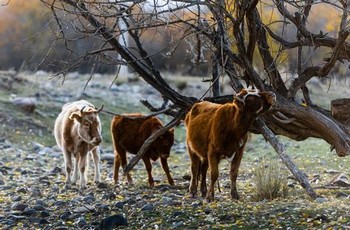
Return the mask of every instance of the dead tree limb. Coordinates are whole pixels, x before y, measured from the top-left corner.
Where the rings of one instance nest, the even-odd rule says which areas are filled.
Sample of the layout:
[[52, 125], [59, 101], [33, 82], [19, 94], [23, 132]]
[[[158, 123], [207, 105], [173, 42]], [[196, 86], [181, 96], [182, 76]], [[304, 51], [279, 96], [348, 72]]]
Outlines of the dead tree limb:
[[305, 190], [312, 199], [316, 199], [318, 197], [317, 195], [310, 185], [304, 173], [302, 173], [299, 169], [293, 162], [287, 154], [286, 148], [265, 124], [261, 119], [262, 118], [258, 118], [255, 123], [255, 124], [260, 131], [261, 133], [264, 137], [273, 147], [278, 154], [282, 161], [287, 167], [289, 169], [296, 179]]

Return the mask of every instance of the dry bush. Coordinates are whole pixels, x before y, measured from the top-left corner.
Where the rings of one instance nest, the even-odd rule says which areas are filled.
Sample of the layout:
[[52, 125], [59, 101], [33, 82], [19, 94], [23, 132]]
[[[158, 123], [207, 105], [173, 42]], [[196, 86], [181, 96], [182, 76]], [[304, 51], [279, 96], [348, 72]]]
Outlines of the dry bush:
[[253, 179], [256, 199], [260, 201], [265, 199], [270, 200], [280, 197], [286, 197], [288, 193], [287, 177], [286, 173], [282, 168], [280, 164], [277, 160], [270, 160], [268, 163], [264, 160], [259, 163], [259, 165], [253, 170]]

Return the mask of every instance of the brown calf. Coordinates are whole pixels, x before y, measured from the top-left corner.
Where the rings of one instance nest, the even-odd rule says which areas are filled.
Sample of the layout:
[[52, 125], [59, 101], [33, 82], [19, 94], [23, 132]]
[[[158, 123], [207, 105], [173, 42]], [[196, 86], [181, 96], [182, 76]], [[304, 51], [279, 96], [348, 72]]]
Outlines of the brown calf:
[[[236, 187], [236, 181], [239, 167], [247, 138], [247, 132], [254, 120], [262, 113], [268, 110], [276, 102], [276, 97], [274, 93], [270, 92], [260, 92], [256, 90], [251, 90], [243, 89], [240, 93], [235, 96], [233, 102], [221, 105], [208, 102], [202, 102], [196, 103], [186, 115], [185, 122], [187, 129], [187, 135], [186, 139], [188, 151], [191, 159], [191, 181], [189, 189], [189, 193], [194, 198], [197, 194], [198, 181], [201, 180], [201, 187], [202, 196], [206, 198], [210, 203], [214, 198], [214, 185], [218, 178], [218, 166], [221, 159], [226, 158], [230, 159], [231, 163], [230, 169], [231, 189], [231, 195], [232, 199], [239, 199]], [[206, 174], [209, 166], [211, 179], [208, 194], [206, 186]]]
[[[137, 154], [145, 141], [156, 131], [163, 127], [162, 121], [155, 117], [145, 117], [141, 114], [128, 114], [121, 116], [116, 116], [112, 119], [111, 126], [111, 133], [113, 141], [115, 158], [114, 161], [114, 180], [117, 185], [118, 181], [118, 172], [121, 164], [124, 169], [127, 164], [127, 159], [126, 152], [133, 154]], [[156, 139], [151, 145], [145, 154], [142, 159], [148, 173], [148, 183], [152, 188], [154, 185], [154, 181], [152, 175], [152, 169], [151, 160], [155, 161], [160, 157], [161, 164], [170, 185], [174, 185], [174, 182], [170, 174], [167, 160], [170, 154], [170, 150], [174, 141], [174, 130], [171, 129]], [[129, 184], [133, 183], [131, 176], [127, 173], [127, 179]]]
[[[78, 167], [80, 172], [80, 187], [82, 188], [86, 187], [87, 161], [87, 156], [89, 151], [92, 152], [95, 168], [95, 173], [94, 182], [100, 182], [99, 153], [99, 147], [98, 147], [102, 140], [101, 133], [101, 123], [98, 114], [102, 108], [97, 109], [90, 103], [84, 100], [74, 102], [68, 103], [63, 106], [61, 112], [58, 116], [55, 122], [54, 133], [57, 144], [62, 150], [64, 156], [66, 172], [66, 184], [67, 188], [72, 182], [74, 184], [78, 178]], [[71, 182], [72, 160], [73, 155], [75, 158], [75, 163], [72, 181]]]

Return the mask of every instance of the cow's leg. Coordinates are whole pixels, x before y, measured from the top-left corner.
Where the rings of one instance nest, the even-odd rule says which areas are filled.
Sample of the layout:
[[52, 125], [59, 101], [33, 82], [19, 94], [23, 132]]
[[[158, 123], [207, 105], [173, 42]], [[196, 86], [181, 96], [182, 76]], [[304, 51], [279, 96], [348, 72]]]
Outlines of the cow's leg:
[[234, 157], [231, 163], [230, 168], [231, 189], [231, 198], [234, 199], [239, 199], [239, 197], [236, 186], [236, 182], [238, 174], [239, 167], [241, 162], [244, 150], [244, 146], [242, 146], [237, 152]]
[[101, 179], [100, 172], [100, 153], [98, 145], [97, 147], [92, 150], [92, 153], [94, 165], [95, 172], [94, 173], [94, 181], [95, 183], [99, 183]]
[[116, 152], [118, 151], [115, 151], [114, 158], [114, 173], [113, 177], [115, 184], [118, 184], [119, 179], [119, 175], [120, 161], [120, 157], [118, 153]]
[[[126, 151], [122, 148], [118, 146], [115, 146], [115, 163], [114, 180], [117, 185], [118, 181], [118, 174], [120, 165], [122, 165], [123, 170], [127, 165], [127, 155]], [[128, 172], [127, 174], [127, 178], [128, 184], [132, 185], [133, 183], [133, 181], [131, 176]]]
[[68, 188], [70, 186], [71, 182], [72, 163], [72, 153], [71, 153], [67, 150], [64, 148], [63, 147], [63, 152], [65, 165], [66, 177], [65, 186]]
[[152, 165], [150, 161], [150, 158], [146, 156], [147, 157], [144, 157], [142, 158], [145, 165], [146, 171], [147, 169], [148, 178], [148, 182], [150, 187], [154, 187], [154, 180], [152, 174]]
[[208, 163], [207, 159], [206, 159], [201, 162], [200, 175], [201, 173], [200, 178], [201, 183], [200, 185], [201, 193], [203, 198], [206, 197], [207, 191], [206, 178], [208, 167]]
[[208, 192], [206, 198], [207, 201], [210, 202], [214, 200], [214, 194], [215, 184], [218, 178], [219, 173], [218, 169], [219, 161], [220, 160], [218, 156], [220, 155], [212, 152], [209, 152], [208, 157], [208, 161], [210, 173], [210, 183]]
[[74, 167], [73, 171], [72, 184], [75, 184], [77, 182], [78, 178], [79, 166], [78, 164], [80, 159], [80, 155], [79, 154], [75, 154], [77, 155], [74, 158]]
[[172, 177], [171, 176], [167, 160], [167, 158], [162, 158], [162, 157], [160, 158], [162, 167], [165, 173], [166, 173], [167, 179], [170, 185], [174, 185], [174, 181]]
[[88, 153], [86, 152], [84, 153], [79, 153], [80, 155], [79, 163], [80, 177], [80, 188], [82, 189], [86, 188], [87, 180], [86, 176], [87, 176], [88, 167], [87, 162], [87, 157]]
[[195, 197], [197, 196], [198, 183], [198, 179], [200, 168], [200, 158], [193, 152], [191, 148], [188, 148], [189, 155], [191, 160], [191, 180], [190, 184], [189, 191], [190, 196], [194, 198]]

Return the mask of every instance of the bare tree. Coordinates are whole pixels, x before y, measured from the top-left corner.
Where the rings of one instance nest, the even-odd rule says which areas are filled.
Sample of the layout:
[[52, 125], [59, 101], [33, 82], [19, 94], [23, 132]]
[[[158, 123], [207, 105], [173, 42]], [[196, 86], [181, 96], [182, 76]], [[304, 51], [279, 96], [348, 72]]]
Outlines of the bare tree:
[[[85, 59], [90, 58], [116, 65], [126, 65], [133, 69], [142, 78], [162, 94], [165, 100], [171, 102], [171, 108], [167, 113], [176, 116], [184, 116], [184, 112], [199, 99], [180, 94], [170, 87], [152, 61], [152, 54], [148, 53], [143, 44], [145, 35], [150, 31], [155, 32], [167, 30], [177, 31], [170, 44], [156, 51], [170, 56], [181, 40], [190, 38], [193, 42], [191, 48], [195, 64], [210, 56], [213, 63], [213, 71], [212, 82], [214, 86], [214, 97], [207, 97], [203, 99], [219, 103], [226, 103], [233, 95], [219, 95], [219, 78], [229, 78], [232, 89], [237, 92], [245, 86], [252, 85], [261, 90], [273, 90], [277, 96], [277, 103], [273, 110], [259, 119], [250, 130], [256, 133], [262, 133], [279, 154], [281, 158], [311, 197], [315, 198], [316, 194], [312, 189], [303, 175], [289, 158], [284, 147], [274, 135], [283, 135], [298, 141], [311, 137], [320, 138], [328, 142], [339, 156], [350, 155], [350, 130], [331, 116], [330, 112], [318, 106], [311, 101], [307, 85], [308, 81], [315, 77], [322, 78], [327, 77], [337, 61], [348, 60], [350, 52], [348, 17], [350, 2], [346, 0], [338, 1], [315, 1], [275, 0], [271, 1], [243, 0], [230, 1], [220, 0], [209, 0], [150, 1], [142, 0], [135, 1], [89, 0], [40, 0], [50, 8], [58, 27], [58, 38], [63, 39], [69, 50], [70, 38], [65, 35], [66, 28], [74, 29], [82, 38], [93, 37], [101, 44], [98, 50], [89, 50], [80, 58]], [[333, 8], [342, 13], [337, 35], [333, 37], [321, 31], [317, 34], [313, 33], [307, 25], [311, 10], [319, 4], [323, 4]], [[288, 86], [282, 78], [277, 60], [278, 55], [273, 55], [268, 38], [272, 38], [278, 46], [281, 53], [290, 50], [297, 50], [297, 75]], [[261, 10], [265, 6], [276, 9], [279, 15], [280, 30], [284, 30], [286, 25], [296, 31], [295, 38], [286, 39], [282, 32], [274, 30], [271, 26], [263, 23]], [[323, 47], [329, 48], [332, 52], [324, 54], [324, 61], [313, 65], [304, 62], [303, 49], [308, 48], [319, 49]], [[125, 33], [133, 42], [128, 44], [121, 43], [119, 37]], [[295, 96], [300, 91], [307, 106], [302, 105]], [[258, 61], [262, 62], [263, 70], [258, 70], [253, 66]], [[122, 20], [125, 28], [118, 28]], [[155, 109], [147, 102], [150, 108]]]

